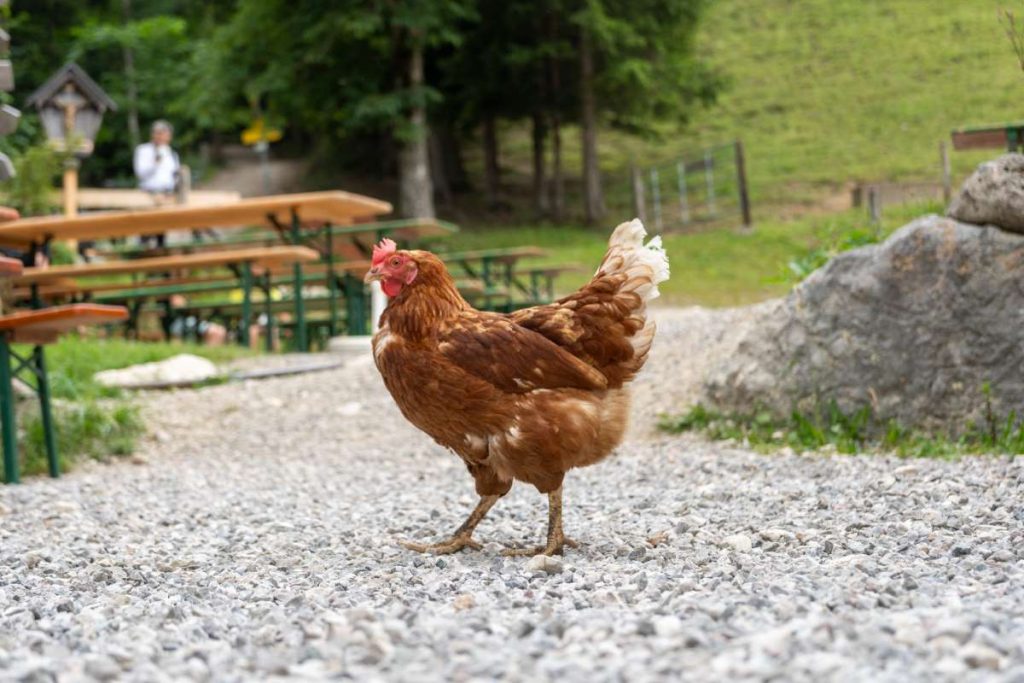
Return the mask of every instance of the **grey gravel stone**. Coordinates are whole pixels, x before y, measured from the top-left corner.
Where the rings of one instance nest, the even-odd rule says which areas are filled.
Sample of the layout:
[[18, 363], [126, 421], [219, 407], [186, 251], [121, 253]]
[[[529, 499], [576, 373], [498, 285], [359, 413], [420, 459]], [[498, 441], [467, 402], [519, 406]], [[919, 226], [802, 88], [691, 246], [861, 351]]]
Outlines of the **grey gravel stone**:
[[[1024, 460], [976, 457], [909, 462], [885, 456], [758, 454], [739, 445], [653, 433], [657, 412], [681, 410], [698, 395], [701, 365], [717, 352], [715, 342], [751, 311], [658, 310], [659, 332], [649, 368], [638, 378], [634, 428], [616, 455], [598, 466], [568, 473], [565, 485], [565, 531], [582, 545], [553, 560], [502, 557], [504, 545], [537, 545], [546, 531], [546, 497], [520, 484], [498, 503], [475, 533], [484, 549], [436, 559], [401, 548], [398, 540], [439, 540], [459, 525], [477, 499], [463, 465], [406, 424], [366, 361], [323, 373], [157, 394], [143, 398], [152, 433], [139, 452], [149, 464], [88, 464], [57, 480], [40, 478], [0, 489], [0, 680], [248, 681], [392, 680], [405, 681], [841, 680], [846, 681], [1019, 680], [1024, 670], [1024, 505]], [[751, 545], [742, 553], [720, 543], [740, 535]], [[359, 412], [334, 410], [354, 400]]]

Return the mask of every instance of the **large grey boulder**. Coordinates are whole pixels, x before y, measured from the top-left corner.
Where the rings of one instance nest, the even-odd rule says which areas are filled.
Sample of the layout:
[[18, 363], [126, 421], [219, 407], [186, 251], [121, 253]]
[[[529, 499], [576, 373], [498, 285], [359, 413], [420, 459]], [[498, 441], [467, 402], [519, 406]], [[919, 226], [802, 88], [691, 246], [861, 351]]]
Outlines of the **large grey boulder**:
[[810, 413], [834, 400], [847, 413], [869, 405], [880, 420], [894, 419], [907, 426], [958, 432], [971, 420], [981, 420], [984, 410], [983, 383], [989, 382], [997, 413], [1024, 409], [1024, 237], [993, 228], [970, 225], [930, 215], [901, 228], [883, 243], [842, 253], [795, 288], [789, 296], [766, 308], [756, 321], [745, 324], [706, 375], [701, 400], [725, 411], [745, 413], [766, 409], [783, 415], [794, 409]]
[[1011, 153], [981, 164], [965, 182], [948, 208], [947, 215], [959, 221], [982, 225], [994, 225], [1013, 232], [1024, 233], [1024, 155]]

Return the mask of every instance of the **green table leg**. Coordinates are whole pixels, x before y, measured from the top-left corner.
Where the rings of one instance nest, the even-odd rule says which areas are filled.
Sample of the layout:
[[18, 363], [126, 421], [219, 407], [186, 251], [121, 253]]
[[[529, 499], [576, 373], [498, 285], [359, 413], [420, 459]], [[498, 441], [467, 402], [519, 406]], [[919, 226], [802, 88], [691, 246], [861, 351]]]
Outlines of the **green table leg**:
[[327, 277], [329, 301], [330, 326], [329, 328], [331, 337], [339, 335], [338, 287], [336, 276], [334, 269], [333, 238], [331, 226], [329, 224], [326, 229], [326, 234], [325, 238], [326, 246]]
[[363, 283], [359, 278], [346, 274], [344, 278], [348, 327], [348, 335], [367, 335], [366, 320], [366, 314], [364, 300]]
[[41, 418], [42, 422], [50, 476], [54, 478], [58, 478], [60, 473], [55, 434], [55, 428], [51, 410], [51, 403], [47, 372], [43, 346], [35, 346], [33, 350], [34, 361], [37, 371], [37, 392], [40, 403]]
[[14, 400], [12, 387], [11, 358], [9, 344], [7, 338], [0, 338], [0, 429], [2, 429], [3, 451], [4, 475], [6, 483], [18, 483], [19, 479], [17, 456], [17, 438], [14, 408]]
[[251, 324], [252, 314], [252, 275], [251, 264], [247, 262], [241, 265], [241, 280], [243, 296], [239, 335], [238, 341], [242, 347], [249, 347], [249, 332]]
[[[308, 346], [303, 295], [303, 270], [301, 264], [295, 263], [293, 267], [293, 293], [295, 312], [295, 335], [297, 350], [301, 352], [308, 351]], [[292, 211], [291, 240], [292, 244], [300, 244], [300, 223], [298, 214]]]
[[268, 352], [274, 351], [273, 342], [274, 323], [271, 278], [270, 274], [268, 271], [264, 276], [264, 289], [265, 295], [264, 304], [264, 308], [266, 319], [266, 332], [265, 347]]

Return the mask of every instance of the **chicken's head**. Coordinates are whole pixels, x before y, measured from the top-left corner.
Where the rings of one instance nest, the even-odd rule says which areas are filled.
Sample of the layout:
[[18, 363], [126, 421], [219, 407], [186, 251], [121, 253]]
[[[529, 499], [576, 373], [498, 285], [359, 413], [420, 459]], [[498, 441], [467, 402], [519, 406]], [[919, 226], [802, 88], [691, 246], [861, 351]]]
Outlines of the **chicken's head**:
[[418, 272], [418, 265], [409, 252], [397, 249], [396, 243], [392, 239], [384, 238], [373, 250], [371, 269], [367, 272], [363, 282], [381, 281], [384, 293], [390, 297], [397, 297], [404, 287], [410, 284], [416, 279]]

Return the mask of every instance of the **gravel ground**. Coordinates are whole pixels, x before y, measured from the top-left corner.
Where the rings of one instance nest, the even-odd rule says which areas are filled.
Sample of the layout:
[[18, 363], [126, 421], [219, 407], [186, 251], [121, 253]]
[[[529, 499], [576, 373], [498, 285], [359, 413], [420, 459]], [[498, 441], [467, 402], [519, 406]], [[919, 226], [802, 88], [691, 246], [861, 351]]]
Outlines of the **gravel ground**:
[[399, 548], [396, 540], [438, 538], [458, 525], [475, 500], [463, 465], [405, 424], [365, 359], [337, 371], [146, 396], [153, 433], [133, 462], [84, 466], [67, 477], [0, 488], [0, 680], [313, 680], [350, 677], [359, 680], [856, 680], [1024, 680], [1024, 459], [971, 458], [955, 461], [753, 453], [733, 445], [653, 435], [652, 415], [691, 399], [701, 364], [743, 313], [667, 310], [650, 368], [638, 383], [637, 427], [616, 458], [566, 478], [566, 529], [584, 546], [547, 562], [499, 557], [502, 544], [540, 540], [547, 505], [534, 490], [518, 485], [477, 530], [485, 549], [437, 559]]

